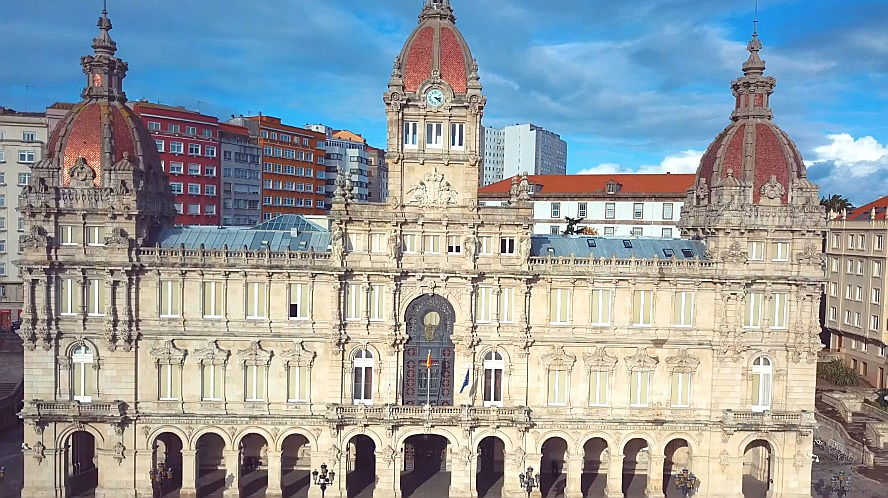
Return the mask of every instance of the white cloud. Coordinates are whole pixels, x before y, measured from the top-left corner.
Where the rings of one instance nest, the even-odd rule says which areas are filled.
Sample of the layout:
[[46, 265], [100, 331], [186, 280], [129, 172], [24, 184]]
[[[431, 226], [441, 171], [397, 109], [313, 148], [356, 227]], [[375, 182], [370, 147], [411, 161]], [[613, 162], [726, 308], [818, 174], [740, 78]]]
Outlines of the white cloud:
[[613, 163], [603, 163], [593, 167], [581, 170], [576, 174], [611, 174], [634, 173], [671, 173], [675, 174], [688, 173], [695, 173], [704, 152], [690, 149], [667, 155], [658, 165], [643, 165], [635, 168], [627, 167]]
[[822, 195], [840, 194], [846, 196], [857, 205], [862, 205], [884, 194], [888, 189], [888, 147], [871, 136], [856, 138], [847, 133], [826, 135], [830, 143], [813, 148], [815, 159], [809, 164], [809, 177], [820, 186]]
[[[881, 144], [871, 136], [866, 136], [857, 139], [846, 133], [826, 135], [831, 143], [813, 148], [816, 157], [813, 162], [833, 161], [840, 166], [849, 166], [864, 162], [873, 162], [888, 157], [888, 146]], [[852, 168], [847, 172], [856, 176], [860, 176], [873, 172], [869, 170], [862, 171], [857, 168]]]

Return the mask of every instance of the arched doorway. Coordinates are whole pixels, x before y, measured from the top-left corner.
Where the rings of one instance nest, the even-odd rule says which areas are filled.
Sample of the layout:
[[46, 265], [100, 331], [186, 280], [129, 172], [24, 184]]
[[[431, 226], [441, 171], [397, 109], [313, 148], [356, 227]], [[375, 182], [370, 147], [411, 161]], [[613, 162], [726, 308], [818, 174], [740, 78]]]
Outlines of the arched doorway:
[[[403, 401], [405, 405], [423, 405], [427, 403], [439, 406], [451, 406], [453, 402], [453, 369], [454, 345], [451, 338], [455, 321], [455, 313], [452, 306], [444, 297], [437, 295], [424, 295], [414, 300], [408, 305], [405, 315], [406, 328], [409, 338], [404, 350], [404, 358]], [[427, 361], [430, 356], [431, 368], [427, 368]]]
[[476, 481], [476, 488], [480, 497], [500, 497], [504, 483], [504, 443], [500, 438], [493, 436], [487, 436], [479, 443], [478, 450], [478, 459]]
[[428, 434], [409, 436], [404, 442], [404, 468], [401, 474], [401, 489], [404, 497], [415, 496], [426, 498], [439, 497], [443, 498], [448, 496], [450, 481], [450, 475], [447, 458], [448, 440], [443, 436]]
[[241, 497], [263, 496], [268, 484], [268, 474], [267, 455], [268, 445], [266, 439], [258, 434], [247, 434], [239, 442], [239, 484]]
[[607, 473], [610, 454], [607, 442], [601, 438], [592, 438], [585, 443], [583, 447], [584, 451], [583, 472], [581, 480], [581, 488], [582, 496], [604, 496], [608, 478]]
[[755, 440], [748, 445], [744, 451], [742, 489], [744, 497], [755, 498], [766, 496], [771, 486], [771, 481], [773, 474], [773, 453], [771, 445], [767, 441], [761, 440]]
[[222, 492], [226, 484], [226, 469], [224, 465], [223, 454], [225, 443], [221, 436], [213, 433], [205, 433], [198, 439], [196, 445], [197, 479], [196, 485], [199, 496], [213, 496]]
[[564, 492], [567, 485], [566, 465], [567, 457], [567, 444], [565, 440], [559, 437], [553, 437], [546, 440], [541, 447], [540, 478], [540, 488], [542, 496], [547, 497], [559, 497], [564, 496]]
[[664, 450], [665, 457], [663, 471], [663, 484], [662, 488], [668, 498], [684, 498], [682, 492], [676, 488], [674, 483], [671, 477], [686, 468], [692, 471], [691, 462], [691, 450], [688, 442], [684, 439], [674, 439], [667, 444]]
[[152, 448], [152, 469], [154, 469], [152, 486], [156, 496], [164, 497], [171, 496], [178, 496], [178, 491], [182, 486], [182, 442], [177, 434], [166, 432], [156, 437]]
[[375, 453], [376, 449], [374, 441], [367, 435], [357, 435], [350, 439], [347, 447], [348, 453], [346, 483], [348, 497], [358, 496], [362, 492], [366, 495], [372, 496], [376, 478], [376, 458]]
[[66, 489], [69, 496], [92, 496], [98, 483], [98, 469], [96, 463], [96, 443], [93, 435], [85, 431], [76, 431], [69, 436], [65, 445], [66, 457]]
[[310, 484], [311, 458], [311, 448], [308, 439], [300, 434], [291, 434], [284, 439], [281, 448], [281, 484], [283, 496], [298, 498], [307, 497]]
[[626, 496], [644, 496], [647, 488], [648, 474], [650, 466], [650, 447], [644, 439], [636, 438], [627, 442], [623, 450], [624, 457], [623, 462], [623, 473], [622, 490]]

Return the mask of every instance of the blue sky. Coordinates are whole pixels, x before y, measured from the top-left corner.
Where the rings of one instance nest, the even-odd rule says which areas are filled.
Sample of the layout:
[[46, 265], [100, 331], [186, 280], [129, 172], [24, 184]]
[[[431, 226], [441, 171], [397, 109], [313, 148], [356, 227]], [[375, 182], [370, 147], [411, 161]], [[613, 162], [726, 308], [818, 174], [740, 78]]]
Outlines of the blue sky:
[[[727, 124], [733, 103], [729, 85], [740, 73], [753, 18], [754, 0], [452, 0], [460, 27], [473, 50], [488, 99], [485, 123], [494, 126], [530, 121], [561, 134], [569, 142], [569, 172], [664, 171], [691, 172], [711, 139]], [[265, 112], [297, 125], [320, 122], [362, 133], [374, 144], [384, 146], [385, 124], [382, 96], [395, 55], [414, 26], [423, 0], [277, 0], [264, 2], [233, 0], [108, 0], [120, 56], [131, 64], [125, 88], [128, 96], [195, 108], [224, 118], [232, 114]], [[888, 192], [888, 25], [888, 3], [883, 0], [759, 0], [760, 36], [765, 46], [762, 55], [779, 84], [772, 100], [776, 121], [796, 140], [810, 167], [809, 175], [827, 193], [844, 193], [859, 205]], [[41, 0], [38, 4], [0, 0], [6, 59], [0, 66], [0, 105], [34, 111], [53, 102], [77, 100], [83, 83], [78, 58], [89, 52], [101, 0]]]

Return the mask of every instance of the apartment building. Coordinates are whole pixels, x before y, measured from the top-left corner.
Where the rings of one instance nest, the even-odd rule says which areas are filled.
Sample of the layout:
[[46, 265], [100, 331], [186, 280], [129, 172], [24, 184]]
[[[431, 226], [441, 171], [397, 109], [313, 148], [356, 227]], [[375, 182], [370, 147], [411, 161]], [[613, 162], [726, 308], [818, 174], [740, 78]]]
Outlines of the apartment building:
[[263, 115], [233, 118], [229, 123], [247, 127], [252, 137], [256, 139], [261, 152], [262, 169], [261, 210], [262, 219], [266, 220], [284, 214], [324, 215], [327, 211], [326, 195], [325, 134], [282, 123], [281, 118]]
[[353, 200], [359, 202], [367, 202], [369, 198], [369, 174], [370, 154], [366, 140], [359, 134], [346, 130], [335, 130], [328, 126], [321, 124], [308, 124], [305, 128], [313, 131], [324, 134], [326, 138], [324, 143], [326, 171], [326, 204], [331, 205], [334, 196], [336, 179], [342, 174], [351, 181]]
[[220, 191], [219, 124], [218, 118], [180, 107], [139, 101], [132, 104], [132, 108], [140, 117], [153, 138], [161, 158], [163, 170], [167, 173], [175, 200], [175, 208], [178, 214], [176, 223], [182, 225], [218, 225], [220, 221]]
[[[527, 177], [531, 187], [535, 234], [561, 234], [567, 227], [566, 217], [583, 219], [579, 225], [593, 229], [597, 235], [609, 237], [639, 237], [676, 238], [680, 236], [677, 222], [689, 188], [694, 182], [694, 174], [619, 174], [615, 175], [534, 175]], [[519, 182], [519, 177], [514, 177], [483, 187], [479, 191], [479, 199], [484, 206], [504, 205], [509, 202], [513, 182]]]
[[885, 273], [888, 262], [888, 220], [885, 215], [888, 210], [888, 195], [849, 212], [832, 213], [829, 220], [826, 247], [827, 276], [824, 326], [830, 334], [830, 349], [841, 353], [847, 365], [857, 371], [860, 376], [873, 386], [881, 388], [888, 386], [888, 312], [886, 308], [886, 290]]
[[368, 202], [385, 202], [388, 197], [388, 166], [386, 162], [385, 150], [369, 146], [367, 147], [369, 160], [368, 175]]
[[222, 209], [221, 216], [223, 226], [258, 226], [261, 216], [260, 206], [261, 198], [261, 150], [251, 137], [248, 128], [227, 123], [220, 123], [219, 129], [221, 154], [221, 180], [222, 188], [221, 199]]
[[29, 184], [31, 176], [31, 166], [40, 160], [47, 140], [47, 121], [44, 113], [21, 112], [0, 107], [0, 330], [8, 330], [13, 322], [19, 318], [23, 305], [22, 277], [15, 265], [19, 250], [19, 236], [24, 232], [24, 218], [15, 208], [22, 188]]
[[484, 149], [483, 158], [485, 164], [481, 176], [482, 183], [486, 185], [507, 178], [525, 173], [533, 175], [566, 175], [567, 155], [567, 144], [558, 134], [533, 124], [516, 124], [499, 129], [485, 127], [483, 138]]
[[482, 185], [488, 185], [504, 179], [504, 158], [505, 136], [505, 130], [488, 127], [482, 127], [482, 138], [484, 146], [483, 154]]

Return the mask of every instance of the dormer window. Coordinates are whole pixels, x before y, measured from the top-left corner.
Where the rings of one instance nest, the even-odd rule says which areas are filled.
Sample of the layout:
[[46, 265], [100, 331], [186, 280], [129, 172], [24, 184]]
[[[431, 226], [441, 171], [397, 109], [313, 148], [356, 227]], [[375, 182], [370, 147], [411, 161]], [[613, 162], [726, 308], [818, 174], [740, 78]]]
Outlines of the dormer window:
[[620, 191], [620, 184], [617, 183], [613, 181], [611, 181], [607, 183], [606, 187], [606, 191], [608, 195], [613, 195]]

